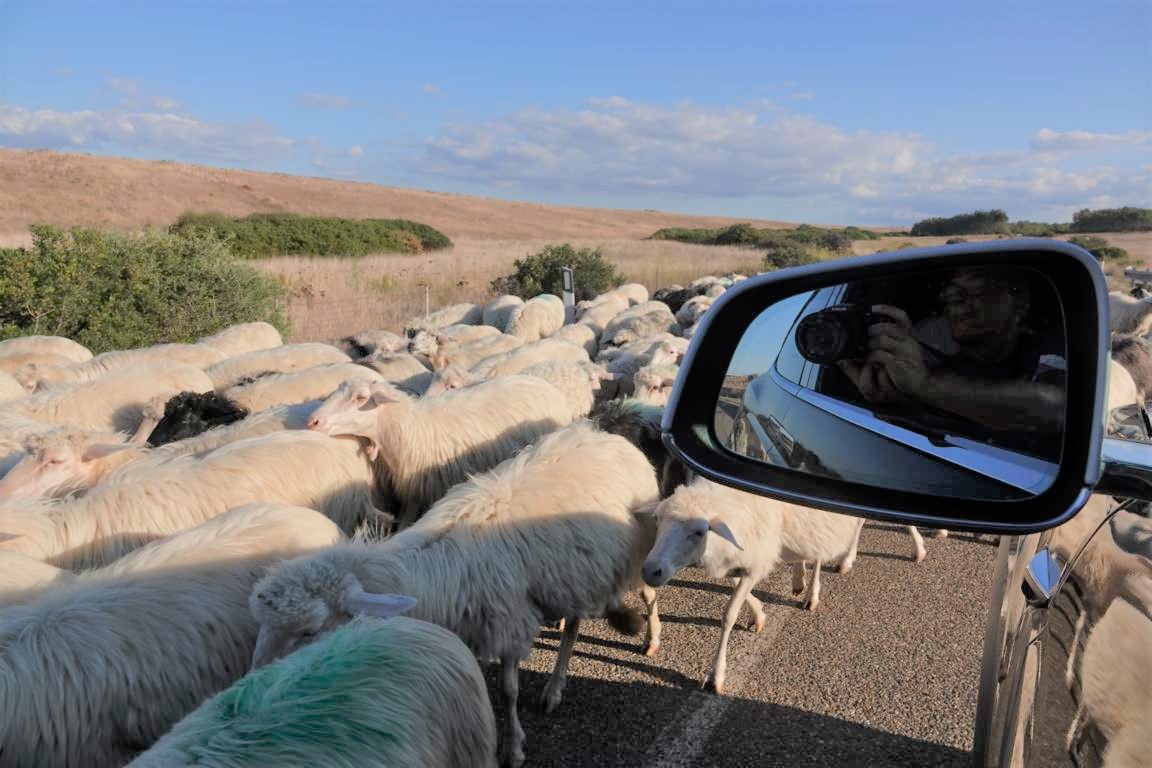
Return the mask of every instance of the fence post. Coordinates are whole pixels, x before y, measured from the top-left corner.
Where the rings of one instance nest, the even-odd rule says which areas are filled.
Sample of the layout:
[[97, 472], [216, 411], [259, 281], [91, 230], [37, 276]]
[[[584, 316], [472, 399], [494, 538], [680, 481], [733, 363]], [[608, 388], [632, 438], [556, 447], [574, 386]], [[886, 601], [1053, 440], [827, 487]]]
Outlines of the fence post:
[[564, 323], [569, 324], [573, 323], [575, 319], [575, 310], [574, 291], [573, 272], [570, 267], [561, 267], [562, 279], [562, 288], [565, 317]]

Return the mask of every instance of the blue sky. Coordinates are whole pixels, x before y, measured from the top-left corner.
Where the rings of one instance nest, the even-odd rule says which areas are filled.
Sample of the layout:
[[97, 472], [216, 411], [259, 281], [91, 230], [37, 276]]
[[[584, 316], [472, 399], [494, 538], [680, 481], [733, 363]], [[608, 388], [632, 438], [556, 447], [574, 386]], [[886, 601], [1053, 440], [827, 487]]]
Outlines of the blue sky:
[[1017, 0], [1013, 2], [755, 2], [697, 1], [466, 2], [82, 2], [0, 0], [0, 146], [55, 149], [302, 174], [538, 202], [781, 219], [817, 223], [908, 224], [922, 217], [999, 206], [1015, 219], [1067, 221], [1078, 208], [1152, 204], [1152, 2]]

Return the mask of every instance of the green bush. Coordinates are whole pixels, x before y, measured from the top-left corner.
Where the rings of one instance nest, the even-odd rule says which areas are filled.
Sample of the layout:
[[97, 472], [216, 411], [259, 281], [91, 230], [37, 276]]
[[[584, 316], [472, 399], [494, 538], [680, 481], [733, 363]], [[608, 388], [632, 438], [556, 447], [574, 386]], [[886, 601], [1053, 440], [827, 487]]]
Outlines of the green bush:
[[1012, 233], [1025, 236], [1036, 237], [1050, 237], [1054, 235], [1066, 233], [1070, 231], [1070, 224], [1064, 224], [1023, 221], [1017, 221], [1010, 224]]
[[1129, 258], [1128, 252], [1122, 248], [1109, 245], [1105, 239], [1097, 237], [1086, 236], [1069, 238], [1070, 243], [1080, 246], [1091, 253], [1100, 261], [1110, 260], [1123, 261]]
[[809, 249], [800, 244], [784, 242], [776, 245], [771, 245], [766, 249], [762, 262], [762, 270], [769, 271], [813, 262], [817, 260]]
[[789, 229], [755, 228], [749, 223], [739, 223], [715, 230], [704, 229], [667, 228], [659, 230], [652, 235], [651, 239], [668, 240], [707, 245], [731, 245], [755, 247], [777, 250], [797, 245], [830, 252], [835, 255], [851, 255], [853, 240], [873, 240], [879, 237], [876, 233], [854, 227], [842, 229], [831, 229], [803, 225]]
[[965, 238], [961, 237], [954, 237], [956, 238], [951, 238], [947, 240], [945, 244], [959, 244], [966, 243], [969, 241]]
[[1006, 234], [1011, 232], [1007, 214], [1002, 210], [994, 209], [987, 211], [977, 211], [945, 218], [937, 217], [922, 220], [913, 225], [910, 231], [911, 236], [938, 236], [984, 234]]
[[66, 231], [46, 226], [33, 226], [33, 246], [29, 249], [0, 249], [0, 338], [31, 334], [65, 335], [97, 352], [168, 342], [189, 342], [236, 322], [268, 321], [283, 332], [288, 326], [278, 306], [283, 292], [275, 280], [236, 259], [221, 239], [201, 229], [181, 236], [158, 232], [131, 233], [78, 228]]
[[353, 257], [386, 252], [413, 253], [450, 247], [452, 243], [445, 235], [426, 225], [399, 219], [354, 219], [306, 217], [288, 213], [255, 214], [239, 219], [227, 217], [219, 213], [189, 213], [182, 215], [170, 231], [176, 234], [207, 230], [227, 239], [235, 254], [248, 258], [290, 255]]
[[1114, 209], [1080, 210], [1074, 214], [1070, 231], [1081, 232], [1109, 232], [1132, 231], [1152, 231], [1152, 208], [1123, 207]]
[[491, 289], [496, 295], [511, 294], [527, 299], [542, 293], [549, 293], [559, 296], [562, 292], [561, 267], [572, 267], [575, 293], [578, 300], [586, 299], [620, 285], [625, 281], [625, 277], [616, 272], [615, 265], [605, 259], [600, 248], [573, 248], [569, 243], [549, 245], [540, 251], [514, 261], [515, 273], [492, 280]]

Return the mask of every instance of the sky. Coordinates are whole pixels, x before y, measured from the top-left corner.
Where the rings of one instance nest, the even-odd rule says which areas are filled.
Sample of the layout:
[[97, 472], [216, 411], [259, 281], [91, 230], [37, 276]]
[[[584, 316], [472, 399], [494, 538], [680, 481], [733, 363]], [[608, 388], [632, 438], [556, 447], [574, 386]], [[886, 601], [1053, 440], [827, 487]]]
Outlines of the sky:
[[1079, 208], [1152, 206], [1152, 2], [1031, 0], [882, 2], [679, 0], [282, 2], [153, 0], [142, 2], [0, 0], [0, 147], [49, 149], [308, 175], [543, 203], [785, 220], [818, 224], [908, 225], [924, 217], [1001, 207], [1013, 220], [1068, 221]]

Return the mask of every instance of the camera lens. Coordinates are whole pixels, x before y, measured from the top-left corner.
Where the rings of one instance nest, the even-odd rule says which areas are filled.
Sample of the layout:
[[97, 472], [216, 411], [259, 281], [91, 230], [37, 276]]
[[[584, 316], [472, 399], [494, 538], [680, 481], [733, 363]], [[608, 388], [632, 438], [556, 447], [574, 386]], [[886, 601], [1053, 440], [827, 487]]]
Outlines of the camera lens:
[[796, 343], [801, 355], [812, 362], [820, 364], [831, 364], [844, 357], [850, 343], [852, 334], [839, 317], [823, 312], [818, 312], [803, 319], [799, 324], [796, 331]]

